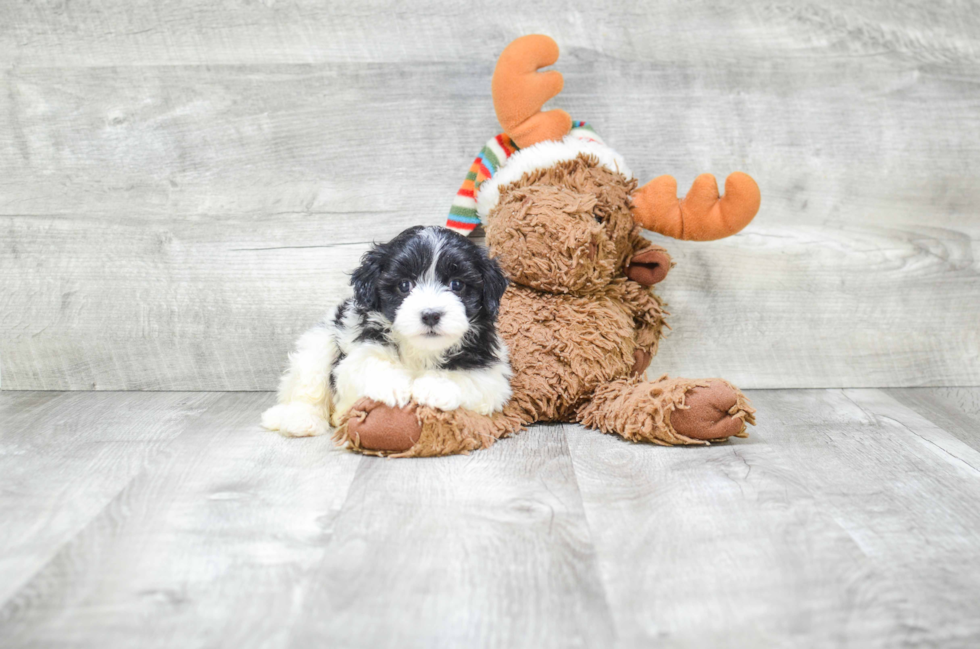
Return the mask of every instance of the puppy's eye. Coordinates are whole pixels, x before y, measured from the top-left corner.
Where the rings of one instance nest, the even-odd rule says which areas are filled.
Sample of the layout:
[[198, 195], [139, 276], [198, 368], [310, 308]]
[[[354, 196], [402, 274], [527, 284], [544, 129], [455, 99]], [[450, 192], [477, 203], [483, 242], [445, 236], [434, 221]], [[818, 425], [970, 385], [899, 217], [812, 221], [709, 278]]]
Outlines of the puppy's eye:
[[451, 291], [456, 292], [460, 292], [463, 288], [463, 284], [460, 280], [454, 279], [449, 283], [449, 287]]
[[399, 283], [397, 287], [399, 292], [403, 294], [408, 294], [411, 290], [413, 286], [412, 281], [404, 280]]
[[597, 223], [602, 224], [604, 223], [604, 219], [602, 216], [598, 215], [594, 215], [594, 218]]

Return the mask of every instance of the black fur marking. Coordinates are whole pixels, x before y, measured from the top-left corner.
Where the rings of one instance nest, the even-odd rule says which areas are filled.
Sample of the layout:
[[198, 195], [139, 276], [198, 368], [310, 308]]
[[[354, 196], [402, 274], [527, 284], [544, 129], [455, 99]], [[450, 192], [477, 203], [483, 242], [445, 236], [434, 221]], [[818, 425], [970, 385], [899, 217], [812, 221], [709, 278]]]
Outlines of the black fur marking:
[[352, 273], [351, 282], [357, 303], [372, 311], [382, 311], [380, 278], [387, 270], [392, 260], [392, 252], [404, 249], [407, 243], [416, 237], [423, 227], [416, 226], [403, 231], [388, 243], [376, 244], [363, 255], [360, 266]]
[[476, 325], [466, 337], [462, 346], [456, 351], [447, 356], [440, 365], [440, 369], [453, 370], [469, 370], [486, 368], [500, 362], [500, 344], [499, 339], [493, 326], [487, 327]]
[[357, 311], [359, 318], [359, 322], [360, 332], [354, 342], [372, 342], [384, 345], [392, 345], [387, 334], [390, 333], [385, 327], [373, 321], [369, 320], [369, 312], [360, 308]]
[[336, 310], [333, 320], [334, 327], [341, 328], [343, 325], [343, 320], [349, 308], [351, 308], [353, 300], [349, 298], [341, 303]]
[[336, 393], [336, 368], [339, 364], [342, 361], [346, 358], [346, 354], [344, 352], [340, 351], [338, 355], [330, 369], [329, 376], [329, 385], [331, 392]]
[[[381, 314], [389, 322], [393, 322], [406, 295], [398, 287], [403, 282], [417, 283], [426, 278], [438, 249], [433, 279], [448, 288], [454, 280], [461, 282], [461, 288], [455, 292], [464, 306], [470, 327], [461, 344], [444, 358], [439, 368], [450, 370], [464, 370], [486, 368], [500, 361], [502, 344], [495, 330], [500, 302], [508, 282], [496, 261], [489, 258], [484, 250], [465, 237], [445, 228], [417, 226], [406, 230], [387, 243], [377, 244], [365, 254], [351, 278], [356, 304], [352, 305], [359, 317], [359, 332], [354, 341], [391, 345], [390, 331], [368, 317], [373, 313]], [[338, 311], [335, 321], [338, 328], [342, 327], [343, 309], [347, 308], [346, 303]]]
[[481, 309], [490, 318], [491, 324], [495, 323], [499, 308], [500, 300], [507, 286], [507, 280], [498, 263], [487, 256], [486, 252], [471, 241], [456, 233], [446, 230], [446, 232], [454, 236], [444, 238], [436, 266], [436, 276], [439, 281], [448, 286], [453, 279], [461, 281], [465, 284], [460, 294], [471, 322]]

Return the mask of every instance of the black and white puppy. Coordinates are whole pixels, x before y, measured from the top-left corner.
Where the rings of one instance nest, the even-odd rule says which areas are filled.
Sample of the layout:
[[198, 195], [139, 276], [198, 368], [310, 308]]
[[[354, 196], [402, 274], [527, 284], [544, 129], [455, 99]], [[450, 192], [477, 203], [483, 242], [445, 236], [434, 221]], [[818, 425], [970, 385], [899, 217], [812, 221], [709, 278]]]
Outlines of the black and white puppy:
[[511, 372], [506, 348], [495, 329], [499, 304], [508, 283], [498, 264], [469, 239], [446, 228], [417, 226], [404, 231], [388, 243], [375, 245], [362, 259], [351, 279], [354, 295], [335, 308], [325, 320], [301, 336], [279, 388], [279, 403], [263, 414], [263, 426], [289, 436], [310, 436], [324, 433], [360, 398], [367, 397], [397, 408], [411, 401], [443, 410], [465, 408], [487, 415], [500, 410], [511, 397]]

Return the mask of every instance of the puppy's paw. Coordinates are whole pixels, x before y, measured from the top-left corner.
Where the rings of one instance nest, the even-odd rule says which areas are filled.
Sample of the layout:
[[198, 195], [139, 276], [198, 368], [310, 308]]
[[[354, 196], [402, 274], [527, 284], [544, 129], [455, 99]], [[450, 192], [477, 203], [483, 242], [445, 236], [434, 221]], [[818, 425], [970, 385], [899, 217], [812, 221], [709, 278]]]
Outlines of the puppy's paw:
[[417, 403], [445, 411], [455, 410], [461, 406], [463, 398], [462, 390], [459, 385], [447, 378], [438, 376], [423, 376], [416, 379], [412, 386], [412, 396]]
[[266, 429], [278, 432], [285, 437], [305, 437], [322, 435], [330, 431], [329, 422], [324, 418], [322, 409], [311, 404], [300, 402], [294, 402], [285, 404], [278, 404], [265, 411], [262, 416], [262, 424]]
[[408, 373], [397, 370], [392, 370], [376, 377], [368, 383], [361, 396], [367, 397], [393, 408], [400, 408], [406, 406], [411, 401], [412, 393], [412, 380]]

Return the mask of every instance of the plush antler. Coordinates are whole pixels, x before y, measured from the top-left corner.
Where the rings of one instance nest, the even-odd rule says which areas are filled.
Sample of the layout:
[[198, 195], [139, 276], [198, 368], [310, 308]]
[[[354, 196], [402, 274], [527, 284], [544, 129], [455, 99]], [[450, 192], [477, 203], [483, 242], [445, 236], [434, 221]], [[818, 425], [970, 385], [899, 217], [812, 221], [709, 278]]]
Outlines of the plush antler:
[[492, 94], [497, 117], [504, 130], [519, 147], [524, 148], [545, 140], [558, 140], [568, 133], [571, 127], [571, 118], [564, 110], [541, 111], [542, 105], [562, 91], [563, 79], [561, 73], [554, 71], [539, 73], [538, 69], [555, 63], [559, 56], [559, 49], [554, 40], [544, 35], [528, 35], [516, 39], [506, 47], [499, 57], [492, 79]]
[[711, 174], [703, 174], [697, 177], [686, 197], [682, 200], [677, 198], [677, 181], [669, 175], [661, 176], [647, 183], [633, 195], [633, 217], [638, 224], [645, 228], [676, 239], [704, 241], [719, 239], [735, 234], [746, 226], [758, 212], [761, 198], [758, 186], [749, 175], [736, 171], [726, 178], [724, 197], [720, 197], [715, 179]]

